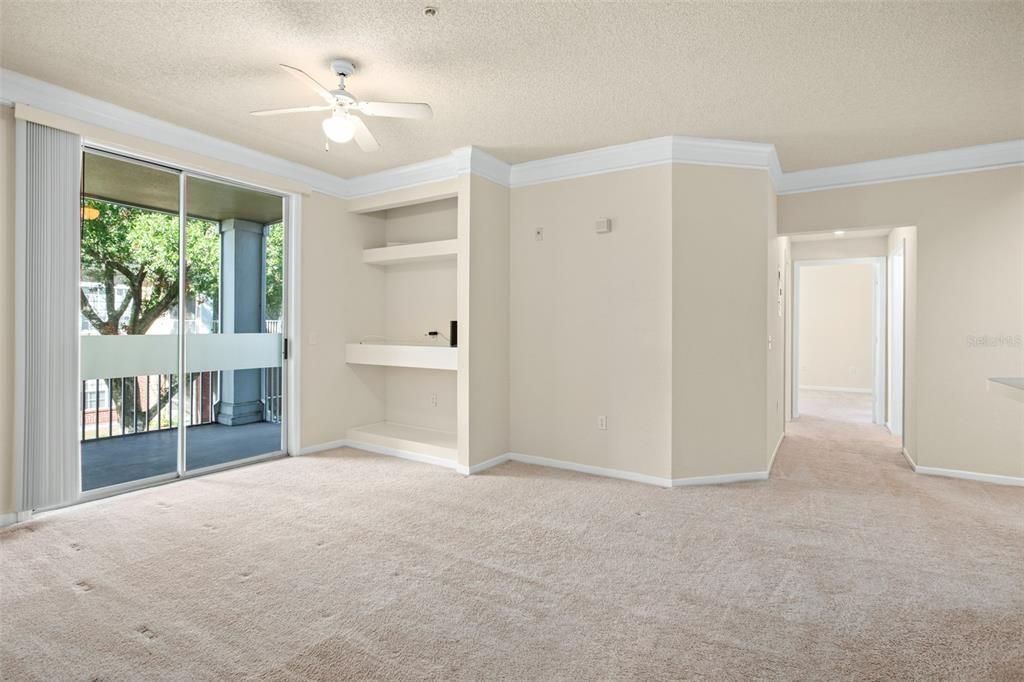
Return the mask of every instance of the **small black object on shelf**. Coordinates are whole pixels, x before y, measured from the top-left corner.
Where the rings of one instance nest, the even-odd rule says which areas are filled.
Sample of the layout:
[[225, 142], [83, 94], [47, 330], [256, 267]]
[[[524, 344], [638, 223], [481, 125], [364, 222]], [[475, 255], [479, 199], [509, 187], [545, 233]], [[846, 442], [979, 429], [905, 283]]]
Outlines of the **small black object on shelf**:
[[457, 347], [458, 343], [457, 342], [458, 338], [457, 329], [457, 321], [453, 319], [450, 323], [450, 331], [449, 338], [451, 347]]

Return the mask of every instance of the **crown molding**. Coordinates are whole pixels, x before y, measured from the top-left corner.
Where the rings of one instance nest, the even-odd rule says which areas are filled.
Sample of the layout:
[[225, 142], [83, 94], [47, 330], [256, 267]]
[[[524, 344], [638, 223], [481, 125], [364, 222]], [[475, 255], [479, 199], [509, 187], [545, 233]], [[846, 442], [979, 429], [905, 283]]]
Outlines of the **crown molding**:
[[1010, 141], [844, 165], [783, 173], [776, 192], [781, 195], [800, 193], [937, 176], [1024, 165], [1024, 140]]
[[770, 144], [677, 136], [665, 136], [517, 164], [511, 167], [510, 183], [513, 188], [573, 178], [670, 163], [752, 168], [769, 170], [775, 182], [781, 172], [774, 146]]
[[516, 164], [511, 167], [510, 187], [520, 187], [567, 179], [668, 163], [672, 160], [672, 137], [667, 136], [552, 157]]
[[455, 149], [448, 155], [428, 160], [351, 178], [347, 182], [348, 198], [363, 198], [387, 192], [454, 179], [461, 175], [472, 174], [482, 177], [504, 186], [509, 186], [510, 165], [476, 147], [468, 146]]
[[320, 170], [238, 145], [8, 70], [0, 69], [0, 103], [22, 103], [48, 112], [199, 155], [253, 169], [299, 183], [321, 193], [347, 199], [361, 197], [446, 180], [471, 173], [508, 187], [517, 187], [668, 163], [674, 163], [767, 169], [779, 195], [790, 194], [1024, 165], [1024, 139], [838, 166], [783, 173], [773, 144], [674, 136], [665, 136], [511, 165], [476, 147], [463, 147], [441, 157], [347, 179]]
[[346, 181], [346, 199], [359, 198], [396, 190], [408, 188], [454, 178], [458, 175], [458, 161], [454, 153], [443, 156], [351, 178]]
[[770, 173], [773, 183], [777, 186], [782, 173], [774, 144], [675, 136], [672, 139], [672, 163], [706, 165], [760, 169], [765, 169]]
[[347, 181], [335, 175], [261, 152], [152, 117], [45, 82], [10, 70], [0, 69], [0, 101], [10, 104], [18, 103], [100, 127], [185, 151], [202, 155], [220, 161], [239, 165], [303, 184], [319, 192], [343, 198], [347, 196]]
[[469, 173], [482, 177], [500, 185], [507, 187], [511, 186], [511, 174], [512, 166], [477, 147], [466, 147], [455, 150], [454, 155], [468, 155], [467, 163], [460, 165], [460, 174]]

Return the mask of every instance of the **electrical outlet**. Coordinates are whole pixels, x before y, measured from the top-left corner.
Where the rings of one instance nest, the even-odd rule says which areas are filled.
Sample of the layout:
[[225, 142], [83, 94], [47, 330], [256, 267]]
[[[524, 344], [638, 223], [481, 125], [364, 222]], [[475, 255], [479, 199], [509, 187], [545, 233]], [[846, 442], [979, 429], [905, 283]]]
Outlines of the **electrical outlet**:
[[437, 407], [438, 405], [438, 398], [437, 393], [432, 393], [430, 394], [431, 406], [433, 407]]
[[536, 241], [543, 241], [544, 237], [544, 227], [536, 227], [535, 230], [535, 237]]
[[607, 417], [602, 415], [603, 416], [598, 416], [597, 421], [597, 426], [599, 430], [607, 430]]

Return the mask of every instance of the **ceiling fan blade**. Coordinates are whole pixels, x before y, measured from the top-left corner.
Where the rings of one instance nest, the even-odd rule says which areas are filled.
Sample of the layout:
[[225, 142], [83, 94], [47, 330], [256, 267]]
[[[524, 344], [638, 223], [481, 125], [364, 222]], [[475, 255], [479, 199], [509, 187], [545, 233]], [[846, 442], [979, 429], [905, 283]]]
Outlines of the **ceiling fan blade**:
[[336, 104], [335, 96], [326, 88], [301, 69], [283, 64], [279, 65], [291, 75], [316, 91], [324, 101], [332, 106]]
[[381, 147], [362, 119], [357, 116], [350, 116], [354, 126], [354, 140], [364, 152], [371, 152], [378, 151]]
[[432, 119], [432, 110], [429, 104], [423, 103], [379, 102], [360, 102], [359, 107], [360, 111], [370, 116], [376, 116], [415, 119]]
[[289, 108], [265, 110], [261, 110], [250, 112], [251, 115], [258, 116], [270, 116], [282, 114], [309, 112], [315, 112], [331, 110], [334, 107], [330, 105], [315, 105], [311, 106]]

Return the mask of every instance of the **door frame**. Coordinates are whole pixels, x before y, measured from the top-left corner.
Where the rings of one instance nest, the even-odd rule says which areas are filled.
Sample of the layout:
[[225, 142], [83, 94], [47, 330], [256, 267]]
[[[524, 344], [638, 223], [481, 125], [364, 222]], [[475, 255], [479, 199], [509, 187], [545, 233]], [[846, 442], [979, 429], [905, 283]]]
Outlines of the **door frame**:
[[[904, 444], [906, 395], [906, 349], [907, 307], [907, 237], [900, 237], [896, 245], [889, 253], [889, 331], [890, 357], [888, 383], [889, 404], [886, 425], [894, 436], [900, 437], [901, 448]], [[898, 324], [895, 318], [897, 305], [900, 313]], [[898, 272], [896, 267], [897, 257], [900, 263]], [[898, 333], [900, 343], [895, 342]], [[898, 345], [899, 353], [895, 352]]]
[[[185, 263], [185, 226], [187, 219], [187, 181], [189, 177], [222, 183], [278, 196], [282, 199], [284, 282], [285, 291], [282, 344], [288, 353], [282, 360], [282, 385], [287, 392], [282, 407], [282, 437], [279, 449], [271, 452], [192, 470], [185, 469], [185, 426], [179, 423], [178, 434], [177, 471], [81, 492], [72, 504], [99, 499], [122, 493], [190, 478], [280, 457], [297, 455], [301, 441], [297, 422], [299, 397], [301, 388], [299, 363], [293, 361], [297, 355], [293, 350], [298, 346], [299, 324], [298, 268], [294, 267], [293, 260], [300, 257], [300, 240], [301, 198], [299, 194], [207, 172], [196, 167], [83, 137], [81, 145], [83, 153], [91, 152], [149, 166], [156, 166], [179, 175], [179, 263]], [[178, 378], [180, 383], [187, 366], [185, 333], [180, 332], [178, 342]], [[187, 283], [183, 277], [179, 277], [179, 301], [183, 301]], [[179, 330], [183, 330], [184, 307], [179, 305]], [[17, 403], [24, 399], [20, 394]]]
[[802, 259], [793, 261], [792, 312], [792, 322], [791, 401], [791, 419], [800, 417], [799, 404], [800, 385], [799, 380], [800, 294], [801, 268], [835, 265], [866, 264], [873, 266], [873, 298], [872, 413], [873, 423], [885, 425], [886, 419], [886, 306], [887, 298], [886, 275], [886, 257], [855, 257], [834, 259]]

